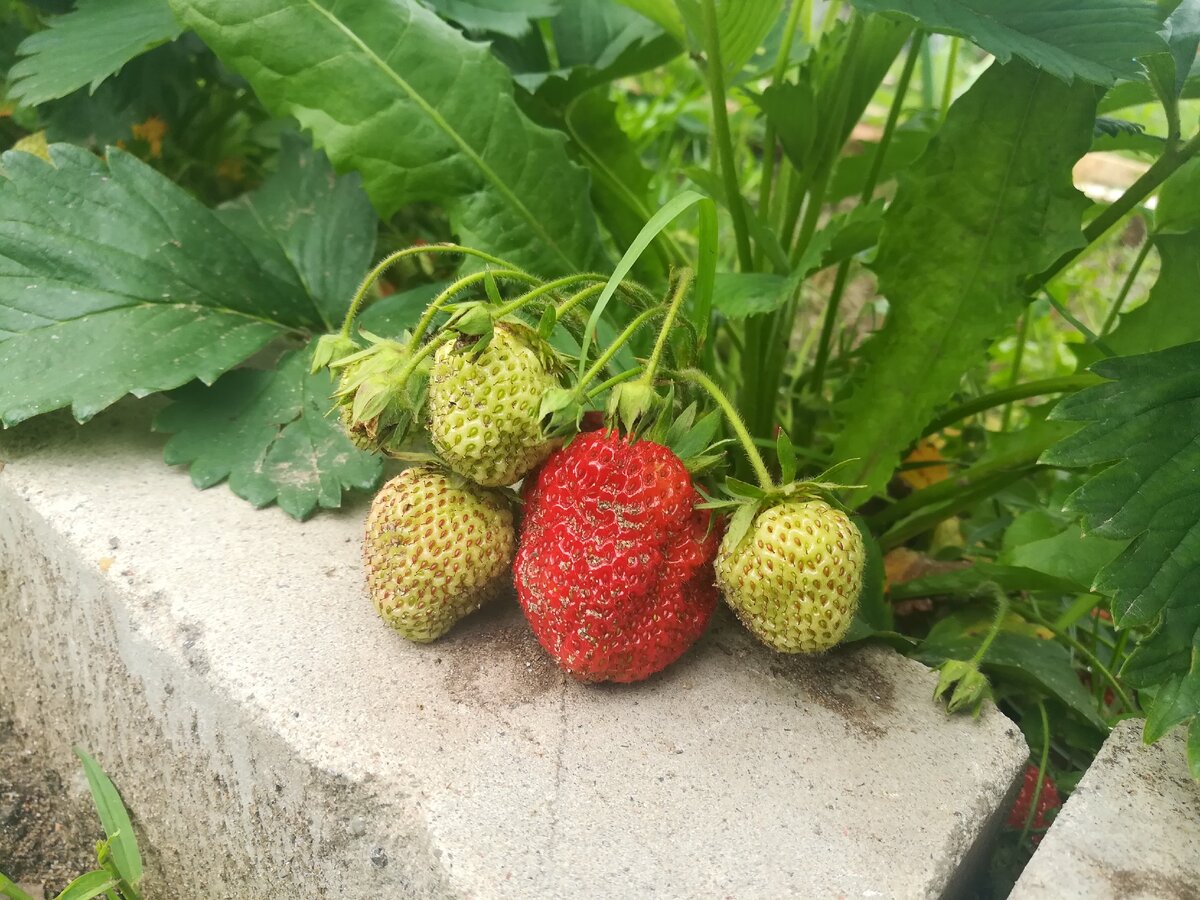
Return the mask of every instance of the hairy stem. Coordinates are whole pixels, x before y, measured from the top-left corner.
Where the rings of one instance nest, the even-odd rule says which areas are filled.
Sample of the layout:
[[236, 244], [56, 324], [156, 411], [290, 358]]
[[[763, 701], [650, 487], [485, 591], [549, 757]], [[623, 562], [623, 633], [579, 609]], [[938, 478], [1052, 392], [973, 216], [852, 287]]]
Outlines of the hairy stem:
[[1039, 700], [1038, 705], [1042, 728], [1042, 746], [1035, 789], [1019, 840], [1019, 843], [1023, 844], [1031, 830], [1043, 789], [1047, 769], [1050, 746], [1050, 734], [1048, 717], [1046, 708], [1043, 702]]
[[1101, 327], [1099, 335], [1102, 339], [1110, 333], [1140, 271], [1153, 245], [1151, 239], [1147, 236], [1142, 245]]
[[1130, 696], [1113, 674], [1088, 648], [1066, 630], [1059, 627], [1054, 623], [1044, 618], [1032, 609], [1022, 608], [1020, 615], [1048, 629], [1070, 646], [1096, 672], [1106, 681], [1113, 690], [1115, 695], [1129, 712], [1137, 712], [1138, 708]]
[[437, 313], [456, 295], [470, 286], [486, 279], [489, 275], [494, 278], [504, 278], [538, 284], [538, 279], [519, 270], [488, 270], [467, 275], [452, 284], [436, 297], [428, 306], [414, 329], [409, 346], [417, 346], [424, 336]]
[[1095, 375], [1083, 374], [1045, 379], [1012, 386], [974, 399], [948, 410], [930, 423], [923, 432], [922, 437], [939, 432], [948, 426], [985, 410], [1001, 406], [1021, 399], [1052, 394], [1073, 392], [1097, 383], [1101, 380]]
[[1086, 245], [1063, 254], [1051, 267], [1034, 278], [1032, 282], [1033, 291], [1045, 285], [1098, 241], [1109, 229], [1150, 195], [1166, 179], [1200, 151], [1200, 131], [1184, 144], [1168, 150], [1114, 202], [1094, 219], [1083, 231]]
[[360, 311], [368, 291], [383, 273], [391, 266], [402, 259], [424, 253], [449, 253], [473, 256], [507, 270], [520, 271], [504, 260], [479, 251], [453, 244], [434, 244], [407, 248], [388, 255], [369, 271], [360, 284], [352, 299], [341, 329], [341, 335], [350, 338], [354, 321]]
[[688, 268], [680, 271], [678, 277], [675, 290], [669, 302], [664, 322], [661, 328], [651, 355], [647, 363], [641, 380], [647, 384], [651, 384], [660, 362], [667, 342], [683, 302], [694, 279], [694, 271]]
[[639, 328], [652, 318], [661, 313], [661, 307], [656, 307], [644, 311], [632, 320], [604, 351], [580, 379], [576, 389], [576, 394], [581, 394], [586, 391], [588, 385], [608, 364], [620, 349], [629, 341]]
[[984, 639], [969, 662], [977, 667], [984, 659], [988, 650], [1001, 630], [1004, 620], [1008, 614], [1010, 606], [1010, 600], [1007, 594], [998, 587], [993, 584], [989, 587], [996, 604], [996, 608], [993, 620]]
[[764, 491], [773, 490], [775, 484], [763, 459], [757, 448], [753, 439], [737, 411], [722, 390], [704, 373], [696, 368], [680, 370], [677, 374], [682, 378], [700, 387], [707, 392], [721, 410], [730, 426], [734, 431], [742, 447], [754, 470], [760, 486]]
[[[1031, 308], [1026, 306], [1019, 321], [1015, 347], [1008, 383], [1010, 389], [1018, 383], [1024, 356], [1031, 316]], [[1010, 423], [1014, 405], [1010, 402], [1004, 408], [1000, 430], [1007, 433]]]

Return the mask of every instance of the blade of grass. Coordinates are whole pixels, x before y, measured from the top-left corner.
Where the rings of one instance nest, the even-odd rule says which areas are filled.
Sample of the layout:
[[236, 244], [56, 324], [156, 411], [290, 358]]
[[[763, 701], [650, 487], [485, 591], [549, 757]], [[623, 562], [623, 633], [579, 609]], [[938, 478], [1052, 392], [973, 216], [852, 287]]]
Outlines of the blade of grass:
[[133, 887], [139, 882], [143, 875], [142, 863], [129, 815], [114, 785], [95, 760], [80, 747], [74, 747], [74, 752], [82, 762], [97, 811], [110, 842], [113, 863], [124, 881]]

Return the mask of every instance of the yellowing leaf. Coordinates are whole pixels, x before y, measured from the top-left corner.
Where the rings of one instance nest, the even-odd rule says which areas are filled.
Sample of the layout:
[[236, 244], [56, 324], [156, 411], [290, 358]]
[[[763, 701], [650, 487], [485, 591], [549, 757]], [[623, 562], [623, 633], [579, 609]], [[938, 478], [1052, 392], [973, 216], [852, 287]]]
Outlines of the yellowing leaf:
[[945, 441], [936, 435], [921, 439], [904, 460], [906, 464], [918, 464], [901, 472], [900, 477], [903, 482], [914, 490], [925, 488], [944, 480], [949, 477], [949, 468], [944, 464], [941, 449], [944, 445]]
[[21, 151], [39, 157], [47, 162], [52, 162], [44, 129], [28, 135], [20, 139], [12, 146], [12, 150]]

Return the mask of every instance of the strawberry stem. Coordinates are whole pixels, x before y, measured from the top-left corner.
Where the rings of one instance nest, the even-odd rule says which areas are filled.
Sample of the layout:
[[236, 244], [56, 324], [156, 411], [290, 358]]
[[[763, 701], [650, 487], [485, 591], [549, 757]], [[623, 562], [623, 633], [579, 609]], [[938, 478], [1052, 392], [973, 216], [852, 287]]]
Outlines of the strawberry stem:
[[1001, 629], [1004, 620], [1009, 612], [1010, 602], [1008, 595], [994, 584], [988, 584], [987, 589], [994, 597], [996, 604], [996, 612], [992, 623], [983, 641], [970, 661], [970, 664], [977, 667], [983, 660], [988, 650]]
[[1035, 788], [1025, 820], [1023, 829], [1020, 836], [1019, 843], [1023, 844], [1029, 833], [1036, 815], [1042, 792], [1046, 775], [1050, 745], [1050, 732], [1047, 711], [1043, 702], [1039, 700], [1038, 705], [1041, 718], [1042, 732], [1042, 748]]
[[604, 290], [605, 282], [601, 282], [590, 286], [578, 292], [570, 297], [556, 308], [556, 319], [561, 321], [566, 314], [582, 303], [601, 293]]
[[641, 369], [637, 367], [627, 370], [606, 380], [596, 387], [588, 391], [584, 399], [585, 402], [592, 400], [606, 391], [617, 385], [633, 378], [640, 374]]
[[389, 254], [367, 273], [353, 296], [342, 326], [341, 334], [346, 337], [350, 337], [353, 323], [359, 312], [369, 290], [388, 268], [402, 259], [424, 253], [451, 253], [472, 256], [501, 267], [515, 271], [520, 271], [506, 261], [483, 252], [455, 244], [445, 243], [409, 247]]
[[640, 380], [648, 386], [652, 385], [654, 376], [683, 301], [694, 279], [694, 271], [688, 267], [679, 271], [675, 289], [668, 306], [666, 316], [658, 336], [650, 358], [645, 367]]
[[651, 318], [661, 312], [661, 308], [655, 307], [644, 311], [634, 318], [597, 359], [590, 368], [580, 379], [576, 389], [576, 400], [580, 399], [590, 383], [607, 365], [623, 345], [627, 343], [641, 326]]
[[602, 289], [606, 278], [602, 275], [591, 273], [568, 276], [542, 284], [530, 291], [499, 307], [494, 314], [497, 318], [515, 311], [533, 300], [564, 287], [586, 281], [598, 282], [596, 293]]
[[485, 280], [489, 275], [493, 278], [503, 278], [537, 284], [539, 280], [517, 269], [500, 269], [498, 270], [487, 270], [470, 274], [459, 279], [444, 290], [429, 304], [415, 328], [409, 343], [409, 348], [417, 346], [424, 336], [437, 312], [451, 299], [469, 286]]
[[772, 491], [776, 486], [765, 463], [740, 415], [723, 391], [703, 372], [694, 368], [678, 371], [678, 376], [700, 387], [708, 393], [721, 410], [730, 426], [734, 431], [746, 455], [754, 470], [760, 486], [766, 492]]

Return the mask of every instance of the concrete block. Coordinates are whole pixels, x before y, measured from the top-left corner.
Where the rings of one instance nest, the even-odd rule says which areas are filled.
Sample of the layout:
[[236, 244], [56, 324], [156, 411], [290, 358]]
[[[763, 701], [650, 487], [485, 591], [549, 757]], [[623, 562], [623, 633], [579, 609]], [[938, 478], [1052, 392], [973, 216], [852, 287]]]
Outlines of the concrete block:
[[1185, 758], [1185, 731], [1177, 729], [1149, 748], [1142, 743], [1142, 720], [1127, 720], [1114, 727], [1099, 754], [1057, 816], [1013, 890], [1010, 900], [1195, 900], [1200, 897], [1200, 786], [1189, 775]]
[[539, 649], [512, 598], [476, 615], [436, 645], [413, 646], [382, 625], [363, 594], [359, 555], [365, 499], [299, 524], [275, 509], [256, 511], [222, 487], [202, 493], [160, 460], [161, 437], [149, 433], [147, 404], [139, 402], [80, 427], [61, 419], [30, 423], [0, 437], [0, 687], [12, 697], [17, 719], [62, 745], [62, 771], [76, 771], [69, 744], [81, 742], [103, 762], [129, 802], [160, 896], [389, 898], [394, 897], [936, 897], [948, 889], [998, 820], [1028, 752], [1017, 728], [990, 705], [979, 720], [948, 716], [931, 702], [933, 673], [885, 648], [852, 648], [815, 659], [785, 658], [756, 645], [726, 613], [679, 664], [640, 686], [582, 686], [565, 679]]

